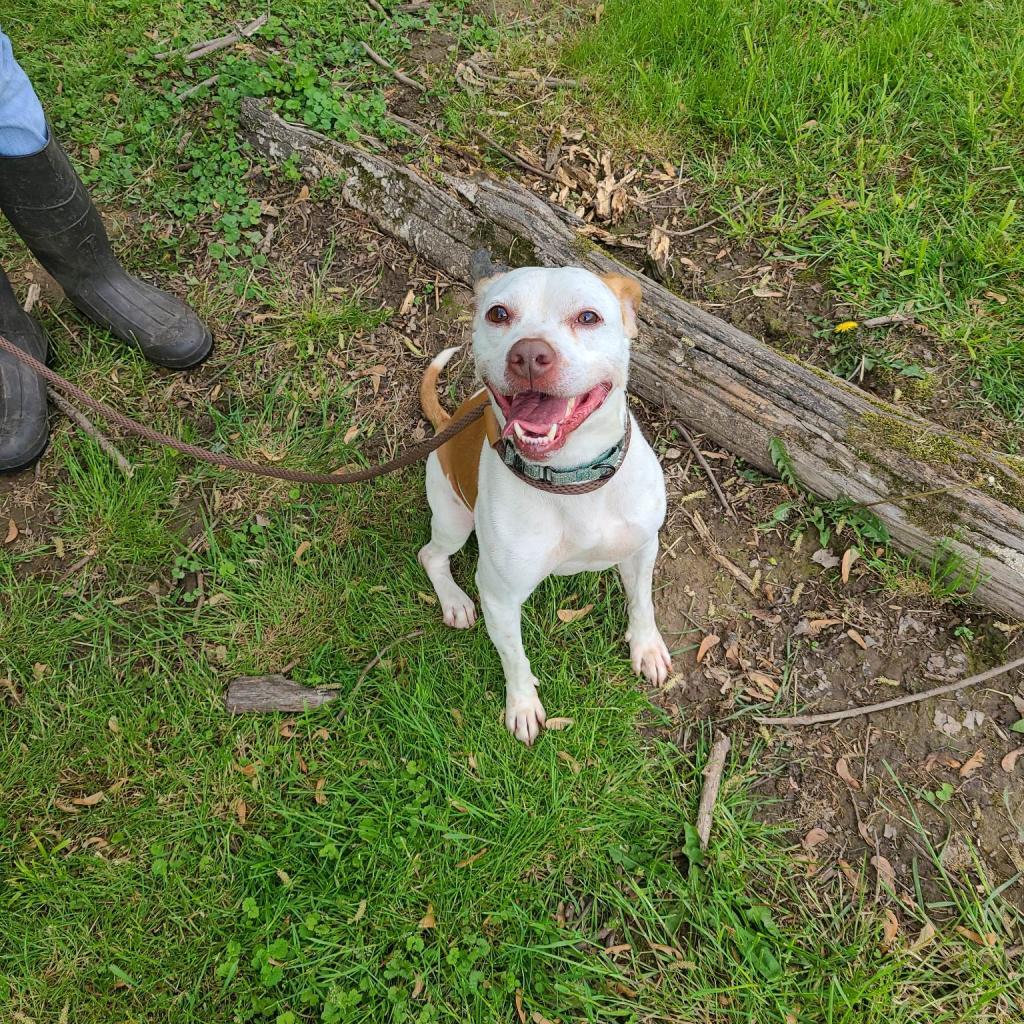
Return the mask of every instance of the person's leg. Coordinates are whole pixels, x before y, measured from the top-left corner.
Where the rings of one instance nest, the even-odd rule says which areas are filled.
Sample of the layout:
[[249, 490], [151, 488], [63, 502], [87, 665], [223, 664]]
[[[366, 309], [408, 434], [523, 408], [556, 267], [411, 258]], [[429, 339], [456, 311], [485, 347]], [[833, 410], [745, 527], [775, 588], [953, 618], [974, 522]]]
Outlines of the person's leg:
[[[33, 462], [45, 448], [48, 437], [46, 390], [42, 381], [10, 354], [0, 353], [0, 472], [18, 469]], [[47, 127], [41, 106], [24, 72], [14, 60], [9, 39], [0, 31], [0, 156], [20, 157], [37, 153], [47, 144]], [[0, 269], [0, 334], [37, 359], [46, 360], [47, 340], [44, 331], [23, 310], [2, 269]]]
[[14, 157], [29, 156], [37, 153], [45, 147], [48, 141], [48, 131], [42, 106], [26, 74], [15, 60], [10, 40], [0, 29], [0, 156]]
[[[43, 121], [40, 132], [38, 100], [10, 52], [10, 42], [1, 35], [5, 56], [7, 90], [0, 92], [0, 134], [28, 151], [15, 155], [0, 148], [0, 208], [39, 261], [62, 286], [68, 298], [83, 313], [124, 340], [136, 344], [150, 361], [180, 370], [195, 365], [208, 355], [213, 342], [209, 331], [185, 302], [127, 274], [114, 255], [99, 215], [63, 149]], [[31, 148], [41, 138], [44, 145]]]

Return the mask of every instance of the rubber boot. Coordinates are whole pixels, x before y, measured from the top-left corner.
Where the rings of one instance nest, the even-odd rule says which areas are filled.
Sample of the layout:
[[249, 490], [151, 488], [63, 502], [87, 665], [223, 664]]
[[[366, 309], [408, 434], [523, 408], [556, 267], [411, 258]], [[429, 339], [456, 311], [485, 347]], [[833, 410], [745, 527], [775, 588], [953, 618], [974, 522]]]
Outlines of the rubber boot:
[[49, 144], [37, 154], [23, 157], [0, 157], [0, 208], [39, 261], [60, 284], [70, 300], [84, 315], [140, 349], [147, 358], [158, 365], [181, 370], [195, 365], [207, 357], [213, 344], [210, 332], [191, 309], [179, 299], [129, 275], [116, 259], [99, 215], [84, 186], [51, 130]]
[[[0, 473], [24, 468], [36, 460], [45, 449], [48, 441], [47, 396], [44, 382], [16, 358], [0, 351]], [[0, 269], [0, 334], [40, 361], [45, 362], [48, 348], [45, 331], [22, 309], [5, 274]]]

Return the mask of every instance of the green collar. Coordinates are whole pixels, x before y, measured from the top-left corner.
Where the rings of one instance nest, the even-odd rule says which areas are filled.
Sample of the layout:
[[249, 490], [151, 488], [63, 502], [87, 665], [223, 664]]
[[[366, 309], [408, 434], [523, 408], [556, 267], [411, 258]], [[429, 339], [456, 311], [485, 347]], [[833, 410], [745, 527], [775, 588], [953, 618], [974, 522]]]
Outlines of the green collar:
[[[575, 467], [557, 468], [526, 460], [519, 453], [515, 445], [504, 438], [495, 445], [495, 449], [505, 465], [514, 473], [526, 482], [545, 490], [553, 490], [567, 486], [596, 483], [600, 487], [615, 474], [621, 465], [628, 449], [631, 435], [631, 416], [627, 413], [625, 433], [621, 440], [589, 462]], [[597, 488], [589, 487], [587, 492]]]

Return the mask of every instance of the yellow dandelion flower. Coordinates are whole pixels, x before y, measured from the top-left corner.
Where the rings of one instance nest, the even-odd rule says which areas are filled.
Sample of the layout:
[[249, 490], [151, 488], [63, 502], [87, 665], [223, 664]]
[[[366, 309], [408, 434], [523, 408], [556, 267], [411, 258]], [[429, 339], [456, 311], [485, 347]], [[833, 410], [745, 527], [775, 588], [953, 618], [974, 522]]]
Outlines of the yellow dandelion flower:
[[853, 320], [848, 320], [838, 324], [834, 329], [835, 333], [844, 333], [852, 330], [858, 328], [858, 322]]

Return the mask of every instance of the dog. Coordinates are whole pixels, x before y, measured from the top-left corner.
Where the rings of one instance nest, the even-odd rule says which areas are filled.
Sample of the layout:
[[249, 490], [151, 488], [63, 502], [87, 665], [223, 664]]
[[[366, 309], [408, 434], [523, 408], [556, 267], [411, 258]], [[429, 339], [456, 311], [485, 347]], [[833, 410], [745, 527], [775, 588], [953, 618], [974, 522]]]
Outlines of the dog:
[[[671, 673], [671, 657], [654, 619], [652, 579], [666, 507], [665, 483], [660, 463], [631, 416], [626, 397], [631, 342], [636, 336], [641, 290], [635, 281], [623, 275], [597, 275], [583, 269], [530, 267], [489, 274], [477, 282], [471, 351], [483, 387], [457, 410], [454, 417], [485, 404], [484, 415], [428, 456], [425, 488], [431, 512], [431, 538], [418, 554], [450, 627], [469, 628], [476, 618], [474, 603], [453, 579], [449, 561], [476, 529], [480, 553], [476, 578], [487, 633], [501, 657], [506, 687], [505, 723], [510, 732], [529, 746], [540, 735], [546, 716], [521, 636], [521, 605], [545, 577], [618, 567], [628, 600], [628, 640], [633, 671], [660, 685]], [[438, 431], [451, 420], [437, 396], [438, 375], [459, 348], [446, 348], [431, 362], [422, 379], [419, 396], [424, 413]], [[600, 478], [606, 482], [587, 493], [570, 493], [575, 485]], [[567, 493], [550, 493], [544, 484], [564, 484]]]

